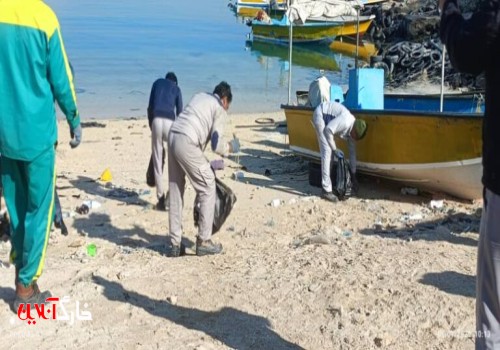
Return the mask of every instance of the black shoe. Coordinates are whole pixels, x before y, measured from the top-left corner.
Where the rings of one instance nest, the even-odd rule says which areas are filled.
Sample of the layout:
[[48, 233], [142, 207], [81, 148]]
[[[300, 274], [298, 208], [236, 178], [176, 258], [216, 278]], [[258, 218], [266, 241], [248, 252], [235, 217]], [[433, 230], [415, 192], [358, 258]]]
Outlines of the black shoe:
[[179, 245], [172, 245], [168, 251], [167, 252], [167, 257], [178, 257], [183, 256], [186, 254], [185, 247], [182, 243]]
[[324, 190], [323, 190], [321, 195], [323, 199], [333, 202], [338, 202], [338, 200], [337, 196], [334, 195], [333, 192], [328, 192]]
[[166, 196], [161, 196], [163, 197], [160, 197], [156, 205], [156, 209], [160, 211], [166, 211], [167, 209], [167, 201], [165, 197]]
[[219, 243], [215, 243], [210, 240], [208, 240], [204, 241], [198, 238], [197, 237], [196, 246], [196, 255], [199, 256], [210, 255], [219, 254], [221, 253], [223, 249], [221, 244]]

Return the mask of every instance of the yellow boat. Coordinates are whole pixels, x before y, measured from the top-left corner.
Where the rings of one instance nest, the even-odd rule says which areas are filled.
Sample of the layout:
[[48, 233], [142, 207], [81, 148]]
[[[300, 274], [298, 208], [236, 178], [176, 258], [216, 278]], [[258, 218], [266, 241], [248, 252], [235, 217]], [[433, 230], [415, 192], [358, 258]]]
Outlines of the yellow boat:
[[[389, 110], [373, 110], [351, 109], [353, 115], [366, 121], [368, 128], [366, 137], [356, 143], [358, 171], [403, 182], [406, 184], [433, 191], [448, 193], [459, 198], [470, 199], [480, 198], [482, 194], [481, 173], [482, 141], [481, 136], [483, 117], [478, 113], [467, 113]], [[282, 105], [286, 116], [289, 138], [289, 146], [295, 153], [303, 157], [316, 160], [320, 159], [319, 147], [312, 121], [313, 110], [307, 107]], [[339, 147], [347, 153], [347, 144], [339, 140]]]
[[[374, 16], [361, 16], [359, 22], [359, 29], [356, 18], [352, 16], [339, 16], [332, 19], [319, 19], [309, 20], [302, 24], [294, 24], [292, 30], [294, 43], [308, 43], [325, 41], [333, 41], [335, 37], [344, 36], [354, 36], [359, 31], [360, 35], [364, 34], [368, 29], [373, 20]], [[267, 23], [255, 20], [252, 21], [252, 33], [254, 40], [282, 43], [288, 43], [289, 39], [289, 31], [290, 27], [287, 18], [285, 17], [281, 20], [272, 19], [272, 23]]]

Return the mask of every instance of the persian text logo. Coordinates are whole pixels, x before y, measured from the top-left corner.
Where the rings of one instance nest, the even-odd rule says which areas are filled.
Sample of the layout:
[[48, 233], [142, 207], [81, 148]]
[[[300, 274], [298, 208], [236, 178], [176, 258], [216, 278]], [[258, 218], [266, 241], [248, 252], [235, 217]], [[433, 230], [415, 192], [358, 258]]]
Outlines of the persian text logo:
[[[72, 325], [77, 321], [92, 321], [92, 315], [89, 310], [81, 310], [79, 301], [75, 301], [75, 311], [71, 310], [68, 314], [67, 304], [71, 301], [69, 296], [64, 296], [63, 298], [55, 297], [46, 298], [45, 303], [35, 304], [21, 304], [17, 311], [17, 316], [19, 320], [24, 321], [29, 325], [36, 325], [39, 320], [51, 320], [64, 321], [68, 322]], [[88, 305], [86, 302], [83, 306], [84, 309], [88, 309]]]

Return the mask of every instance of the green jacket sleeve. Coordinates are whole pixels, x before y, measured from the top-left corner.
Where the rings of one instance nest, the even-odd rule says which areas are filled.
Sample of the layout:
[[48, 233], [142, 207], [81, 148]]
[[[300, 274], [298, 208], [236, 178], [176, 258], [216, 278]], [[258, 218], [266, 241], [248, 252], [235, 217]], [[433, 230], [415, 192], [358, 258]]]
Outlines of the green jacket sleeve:
[[48, 58], [48, 75], [49, 81], [52, 87], [54, 96], [59, 106], [65, 115], [69, 125], [72, 130], [80, 124], [80, 119], [76, 101], [76, 94], [73, 81], [73, 77], [65, 50], [59, 26], [58, 26], [52, 35], [49, 41], [48, 46], [49, 53]]

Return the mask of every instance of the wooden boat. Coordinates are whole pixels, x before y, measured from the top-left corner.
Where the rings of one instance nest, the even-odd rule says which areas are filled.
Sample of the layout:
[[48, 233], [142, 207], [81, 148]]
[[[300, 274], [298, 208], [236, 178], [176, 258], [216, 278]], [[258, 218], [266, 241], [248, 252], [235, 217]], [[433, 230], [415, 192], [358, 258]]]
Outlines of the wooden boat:
[[272, 7], [277, 8], [283, 8], [287, 4], [286, 0], [272, 0], [274, 1], [266, 0], [237, 0], [235, 5], [238, 7], [252, 7], [262, 9], [267, 9]]
[[[436, 96], [406, 96], [405, 106], [415, 106], [415, 109], [390, 109], [376, 110], [350, 109], [356, 118], [362, 118], [368, 124], [368, 132], [365, 138], [357, 143], [357, 151], [358, 171], [399, 181], [409, 185], [429, 190], [448, 193], [459, 198], [470, 199], [480, 198], [482, 194], [481, 174], [482, 140], [481, 136], [483, 115], [477, 112], [483, 109], [482, 102], [473, 96], [459, 96], [460, 104], [446, 102], [458, 97], [446, 96], [443, 112], [438, 112], [430, 107], [411, 100], [432, 99], [436, 100]], [[318, 161], [320, 157], [318, 141], [312, 123], [313, 110], [308, 107], [300, 106], [282, 105], [286, 116], [289, 138], [289, 146], [297, 155]], [[347, 145], [339, 140], [338, 146], [347, 153]], [[464, 104], [469, 105], [470, 109], [463, 109]], [[469, 97], [469, 102], [463, 102]]]
[[[339, 67], [336, 60], [335, 55], [328, 47], [317, 45], [308, 45], [306, 46], [294, 46], [293, 49], [294, 64], [299, 66], [317, 69], [320, 70], [339, 71]], [[246, 43], [252, 53], [258, 56], [275, 57], [287, 63], [289, 59], [289, 50], [287, 46], [273, 44], [267, 42], [254, 41]]]
[[[327, 41], [331, 42], [337, 37], [355, 35], [358, 30], [357, 20], [355, 16], [338, 16], [331, 19], [319, 19], [309, 20], [302, 24], [294, 24], [292, 29], [293, 39], [293, 43], [310, 43]], [[288, 43], [290, 26], [287, 17], [285, 16], [280, 20], [272, 19], [271, 23], [267, 23], [255, 20], [251, 21], [253, 39], [255, 40], [279, 43]], [[374, 16], [360, 16], [359, 23], [359, 31], [360, 35], [365, 33], [373, 20]]]

